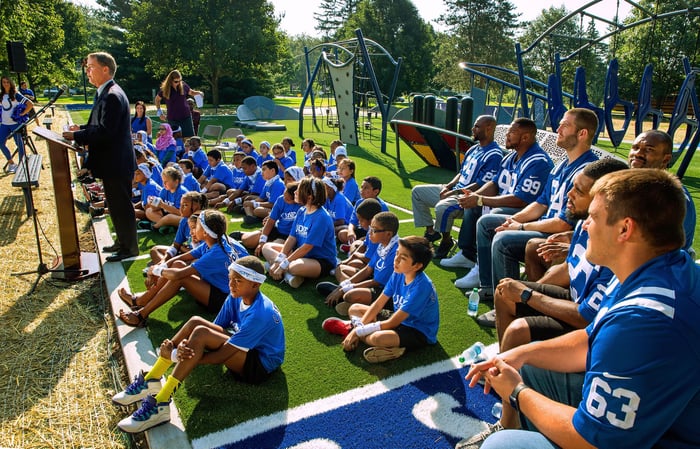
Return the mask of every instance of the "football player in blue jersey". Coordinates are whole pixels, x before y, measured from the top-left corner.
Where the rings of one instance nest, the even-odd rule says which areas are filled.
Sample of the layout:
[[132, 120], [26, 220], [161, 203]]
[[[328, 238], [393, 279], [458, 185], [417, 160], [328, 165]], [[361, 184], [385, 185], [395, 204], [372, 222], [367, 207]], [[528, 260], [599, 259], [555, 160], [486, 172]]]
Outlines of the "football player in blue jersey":
[[592, 264], [607, 266], [615, 276], [606, 291], [595, 319], [588, 327], [551, 339], [517, 347], [472, 367], [466, 376], [473, 387], [481, 377], [485, 377], [485, 393], [493, 389], [519, 412], [524, 430], [504, 430], [488, 436], [481, 449], [546, 448], [570, 447], [583, 448], [687, 448], [700, 446], [700, 352], [696, 349], [700, 336], [700, 268], [682, 248], [684, 243], [685, 196], [679, 180], [665, 171], [656, 169], [619, 170], [598, 180], [592, 189], [593, 198], [584, 227], [590, 236], [585, 256]]

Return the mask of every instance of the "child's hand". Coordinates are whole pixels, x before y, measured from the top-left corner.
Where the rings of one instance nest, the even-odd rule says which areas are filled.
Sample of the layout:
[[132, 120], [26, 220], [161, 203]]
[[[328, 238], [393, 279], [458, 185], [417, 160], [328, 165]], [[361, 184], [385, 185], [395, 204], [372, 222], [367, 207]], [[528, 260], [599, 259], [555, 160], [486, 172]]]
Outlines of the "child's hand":
[[188, 346], [187, 347], [188, 340], [186, 339], [182, 340], [178, 346], [178, 359], [181, 360], [186, 360], [192, 358], [195, 354], [193, 349]]
[[160, 346], [159, 351], [160, 358], [161, 357], [170, 360], [171, 355], [174, 345], [172, 341], [168, 339], [164, 339]]
[[342, 346], [343, 344], [343, 350], [347, 352], [351, 352], [356, 349], [359, 342], [359, 338], [356, 333], [354, 328], [346, 337], [343, 341]]
[[325, 304], [330, 307], [334, 306], [341, 301], [344, 293], [342, 289], [341, 288], [337, 288], [327, 296], [325, 300]]
[[284, 274], [284, 270], [282, 270], [279, 263], [274, 263], [271, 267], [269, 273], [273, 280], [280, 280], [283, 278]]

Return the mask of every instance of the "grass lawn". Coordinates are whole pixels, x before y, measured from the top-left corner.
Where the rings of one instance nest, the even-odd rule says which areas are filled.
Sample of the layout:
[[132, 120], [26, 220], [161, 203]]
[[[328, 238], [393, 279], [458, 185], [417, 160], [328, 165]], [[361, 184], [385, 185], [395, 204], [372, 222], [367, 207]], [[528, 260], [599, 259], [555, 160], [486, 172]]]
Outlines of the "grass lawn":
[[[467, 301], [463, 292], [454, 287], [453, 282], [467, 271], [443, 269], [433, 262], [426, 270], [436, 286], [440, 301], [440, 328], [437, 345], [385, 364], [371, 365], [362, 358], [361, 349], [347, 355], [340, 347], [340, 337], [328, 335], [321, 329], [322, 320], [336, 313], [324, 305], [322, 297], [314, 291], [315, 282], [307, 282], [296, 290], [270, 280], [263, 285], [262, 291], [278, 305], [285, 323], [287, 355], [281, 371], [276, 373], [270, 381], [260, 386], [248, 386], [235, 382], [218, 367], [199, 367], [175, 394], [175, 400], [190, 438], [196, 438], [256, 417], [293, 407], [370, 383], [415, 367], [452, 357], [477, 340], [488, 344], [496, 340], [495, 330], [480, 327], [466, 315]], [[370, 175], [379, 177], [383, 183], [382, 198], [388, 202], [411, 210], [410, 190], [415, 185], [423, 183], [446, 183], [455, 175], [445, 170], [427, 166], [403, 142], [400, 147], [401, 161], [397, 160], [393, 133], [389, 132], [386, 155], [380, 152], [379, 130], [373, 130], [373, 140], [360, 132], [361, 146], [348, 146], [349, 156], [357, 162], [357, 180]], [[210, 318], [188, 295], [182, 294], [151, 315], [147, 329], [156, 348], [163, 339], [170, 336], [191, 316], [197, 314]], [[255, 143], [265, 140], [278, 143], [285, 135], [295, 139], [298, 159], [302, 159], [297, 121], [284, 121], [288, 131], [263, 132], [243, 130]], [[336, 130], [314, 128], [309, 117], [304, 124], [306, 135], [325, 148], [337, 137]], [[147, 260], [139, 260], [125, 265], [131, 288], [135, 291], [144, 290], [142, 272]], [[689, 169], [684, 180], [697, 205], [700, 201], [700, 164], [696, 160]], [[142, 255], [154, 244], [169, 243], [173, 236], [164, 237], [156, 233], [139, 234]], [[235, 126], [232, 116], [203, 117], [200, 129], [206, 124], [219, 124], [226, 128]], [[409, 220], [401, 225], [399, 235], [422, 234], [423, 229], [417, 230]], [[85, 123], [88, 111], [72, 112], [74, 123]], [[229, 224], [229, 231], [248, 228], [239, 219]], [[395, 210], [401, 220], [408, 220], [409, 214]], [[480, 313], [489, 309], [482, 303]], [[627, 148], [618, 153], [626, 156]], [[611, 151], [615, 149], [598, 144]]]

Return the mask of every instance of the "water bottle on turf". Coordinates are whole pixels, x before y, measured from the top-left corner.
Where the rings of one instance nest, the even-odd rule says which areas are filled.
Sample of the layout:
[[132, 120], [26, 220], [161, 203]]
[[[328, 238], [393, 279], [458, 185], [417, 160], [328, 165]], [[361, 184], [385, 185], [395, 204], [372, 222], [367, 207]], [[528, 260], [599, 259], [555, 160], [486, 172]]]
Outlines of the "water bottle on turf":
[[484, 352], [485, 348], [484, 344], [480, 342], [476, 342], [471, 346], [463, 351], [460, 355], [458, 359], [462, 365], [469, 365], [478, 361], [484, 360]]
[[470, 294], [468, 300], [468, 316], [477, 316], [480, 297], [479, 296], [478, 289], [474, 288]]

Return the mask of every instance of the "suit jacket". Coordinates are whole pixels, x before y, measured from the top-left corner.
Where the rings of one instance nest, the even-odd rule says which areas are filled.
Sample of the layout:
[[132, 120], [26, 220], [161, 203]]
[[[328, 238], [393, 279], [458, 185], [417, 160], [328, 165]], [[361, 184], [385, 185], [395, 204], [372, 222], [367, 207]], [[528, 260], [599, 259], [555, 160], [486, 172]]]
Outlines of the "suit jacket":
[[88, 155], [84, 167], [89, 169], [95, 177], [104, 179], [113, 176], [132, 176], [136, 168], [136, 164], [131, 134], [130, 109], [127, 96], [121, 88], [114, 80], [109, 80], [94, 104], [87, 124], [81, 126], [81, 130], [74, 132], [74, 139], [79, 145], [88, 145]]

